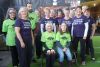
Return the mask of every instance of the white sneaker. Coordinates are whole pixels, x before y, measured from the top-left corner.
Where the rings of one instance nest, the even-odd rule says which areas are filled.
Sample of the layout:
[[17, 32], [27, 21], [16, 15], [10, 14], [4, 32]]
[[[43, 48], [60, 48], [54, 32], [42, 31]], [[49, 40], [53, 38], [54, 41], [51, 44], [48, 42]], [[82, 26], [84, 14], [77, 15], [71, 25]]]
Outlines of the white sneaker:
[[94, 60], [95, 62], [95, 58], [91, 58], [93, 62]]
[[86, 65], [86, 62], [84, 61], [82, 61], [82, 65]]

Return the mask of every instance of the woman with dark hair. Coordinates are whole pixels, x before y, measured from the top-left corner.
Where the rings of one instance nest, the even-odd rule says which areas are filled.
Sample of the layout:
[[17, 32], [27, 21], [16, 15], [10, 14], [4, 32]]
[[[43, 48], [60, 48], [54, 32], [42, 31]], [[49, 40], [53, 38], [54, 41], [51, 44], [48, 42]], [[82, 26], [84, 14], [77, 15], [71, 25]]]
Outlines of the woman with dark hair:
[[70, 34], [66, 25], [66, 23], [61, 23], [60, 30], [58, 33], [57, 31], [56, 38], [57, 43], [56, 41], [57, 49], [57, 50], [59, 57], [60, 67], [64, 67], [63, 63], [64, 59], [64, 55], [67, 57], [68, 61], [68, 67], [71, 67], [72, 56], [71, 53], [69, 46], [70, 46], [71, 38]]
[[63, 17], [64, 19], [64, 14], [62, 9], [58, 9], [57, 12], [57, 18], [56, 18], [58, 22], [58, 25], [60, 25], [62, 21]]
[[62, 20], [62, 22], [65, 22], [67, 26], [70, 33], [71, 33], [72, 22], [72, 18], [70, 18], [70, 9], [67, 7], [63, 9], [63, 11], [65, 16]]
[[[73, 21], [72, 26], [72, 31], [71, 32], [73, 40], [72, 43], [74, 44], [72, 45], [74, 49], [74, 51], [76, 54], [77, 57], [77, 54], [78, 42], [80, 42], [80, 53], [82, 64], [83, 65], [87, 64], [85, 62], [85, 41], [87, 37], [88, 27], [88, 19], [83, 15], [82, 14], [82, 10], [80, 6], [78, 6], [77, 8], [76, 6], [75, 17], [72, 18]], [[74, 56], [74, 58], [75, 58], [75, 57]]]
[[16, 10], [13, 8], [9, 8], [7, 11], [6, 18], [3, 23], [2, 30], [2, 32], [7, 32], [6, 39], [6, 45], [10, 47], [11, 54], [12, 58], [12, 61], [13, 67], [18, 67], [18, 55], [15, 42], [15, 32], [14, 28], [16, 15]]

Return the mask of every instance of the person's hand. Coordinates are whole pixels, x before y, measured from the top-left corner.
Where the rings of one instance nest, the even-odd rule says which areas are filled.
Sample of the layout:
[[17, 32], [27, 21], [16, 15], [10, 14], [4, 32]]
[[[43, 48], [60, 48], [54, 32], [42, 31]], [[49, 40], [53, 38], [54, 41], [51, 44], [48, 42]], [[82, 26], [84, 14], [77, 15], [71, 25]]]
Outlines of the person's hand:
[[66, 48], [64, 48], [63, 51], [64, 52], [68, 49]]
[[25, 48], [25, 43], [23, 42], [21, 42], [21, 48]]
[[83, 37], [84, 41], [87, 37]]
[[50, 50], [47, 50], [47, 54], [51, 55], [50, 54]]
[[92, 37], [94, 36], [90, 36], [90, 39], [94, 38]]
[[34, 47], [34, 40], [32, 38], [32, 44]]
[[55, 50], [52, 49], [51, 52], [53, 54], [55, 54]]

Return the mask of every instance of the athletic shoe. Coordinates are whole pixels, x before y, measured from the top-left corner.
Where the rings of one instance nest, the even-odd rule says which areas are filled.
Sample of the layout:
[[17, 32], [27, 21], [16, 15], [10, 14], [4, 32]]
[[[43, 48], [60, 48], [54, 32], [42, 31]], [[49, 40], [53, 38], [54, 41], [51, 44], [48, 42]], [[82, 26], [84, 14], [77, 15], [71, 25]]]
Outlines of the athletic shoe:
[[86, 65], [86, 62], [84, 61], [82, 61], [82, 65]]
[[91, 58], [92, 61], [95, 61], [95, 58]]

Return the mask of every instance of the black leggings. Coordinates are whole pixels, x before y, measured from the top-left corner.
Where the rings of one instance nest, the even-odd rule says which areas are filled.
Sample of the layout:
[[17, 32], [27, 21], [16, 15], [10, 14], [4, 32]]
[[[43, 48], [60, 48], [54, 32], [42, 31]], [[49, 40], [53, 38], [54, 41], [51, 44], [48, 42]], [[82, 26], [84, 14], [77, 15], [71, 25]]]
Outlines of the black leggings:
[[54, 67], [55, 58], [55, 54], [49, 54], [51, 55], [46, 54], [46, 67]]
[[[80, 52], [81, 60], [84, 61], [85, 61], [85, 40], [81, 37], [73, 37], [72, 46], [73, 46], [73, 50], [76, 54], [77, 57], [77, 55], [78, 43], [80, 40]], [[74, 58], [75, 58], [75, 57], [74, 56]]]
[[24, 40], [25, 46], [25, 48], [22, 48], [20, 43], [19, 40], [16, 39], [16, 44], [18, 52], [19, 57], [19, 61], [20, 67], [30, 67], [31, 62], [32, 58], [32, 43], [31, 39]]
[[91, 37], [87, 37], [86, 42], [86, 53], [89, 53], [90, 51], [91, 58], [94, 58], [94, 51], [92, 39], [89, 38]]
[[19, 61], [18, 58], [18, 54], [16, 46], [10, 46], [10, 49], [12, 58], [12, 62], [13, 66], [18, 66]]

